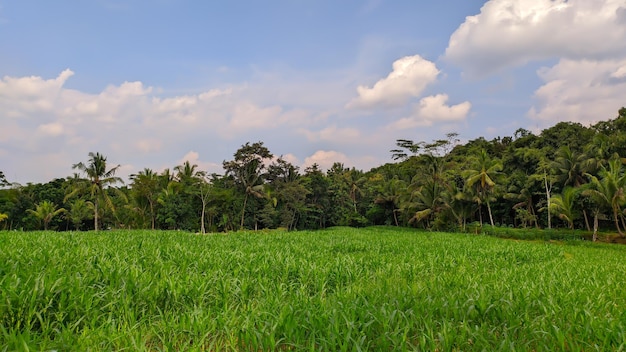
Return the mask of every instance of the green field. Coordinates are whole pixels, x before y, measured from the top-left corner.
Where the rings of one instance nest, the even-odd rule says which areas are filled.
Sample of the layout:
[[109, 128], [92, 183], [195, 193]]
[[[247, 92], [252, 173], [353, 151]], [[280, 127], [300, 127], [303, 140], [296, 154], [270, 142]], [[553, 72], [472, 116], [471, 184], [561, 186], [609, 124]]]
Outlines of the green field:
[[513, 241], [474, 235], [417, 232], [407, 229], [381, 228], [337, 228], [314, 232], [245, 232], [204, 236], [179, 232], [117, 231], [94, 233], [0, 232], [0, 350], [100, 351], [105, 350], [153, 351], [164, 350], [295, 350], [348, 351], [371, 350], [463, 350], [624, 350], [626, 343], [626, 247], [577, 241], [558, 243]]

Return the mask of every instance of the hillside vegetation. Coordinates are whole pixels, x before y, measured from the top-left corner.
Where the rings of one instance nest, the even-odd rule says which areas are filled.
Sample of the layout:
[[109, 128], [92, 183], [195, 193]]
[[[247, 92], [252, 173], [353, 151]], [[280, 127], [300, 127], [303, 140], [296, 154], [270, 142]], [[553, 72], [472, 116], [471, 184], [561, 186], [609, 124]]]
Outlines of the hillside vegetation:
[[457, 133], [449, 133], [441, 140], [425, 141], [398, 139], [390, 154], [391, 162], [365, 172], [336, 162], [329, 170], [322, 170], [316, 165], [301, 170], [284, 159], [273, 155], [262, 142], [247, 143], [235, 152], [232, 160], [223, 161], [224, 175], [210, 174], [187, 162], [161, 172], [145, 169], [133, 174], [127, 186], [115, 175], [120, 165], [113, 165], [101, 153], [89, 153], [87, 161], [73, 164], [77, 174], [42, 184], [13, 185], [0, 175], [0, 228], [25, 230], [154, 229], [220, 232], [244, 229], [318, 229], [335, 226], [393, 225], [443, 231], [472, 232], [501, 227], [583, 230], [590, 234], [602, 230], [622, 236], [626, 233], [626, 179], [624, 164], [626, 153], [626, 108], [621, 108], [616, 118], [587, 127], [578, 123], [562, 122], [537, 134], [520, 128], [511, 136], [487, 140], [480, 138], [460, 143]]

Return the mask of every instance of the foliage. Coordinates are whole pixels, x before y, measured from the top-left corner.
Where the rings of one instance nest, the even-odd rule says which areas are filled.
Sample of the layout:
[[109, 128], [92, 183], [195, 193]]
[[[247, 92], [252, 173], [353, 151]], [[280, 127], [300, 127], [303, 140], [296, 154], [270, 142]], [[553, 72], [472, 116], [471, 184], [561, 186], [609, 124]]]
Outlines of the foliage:
[[92, 211], [93, 222], [86, 216], [53, 217], [48, 225], [57, 230], [115, 228], [139, 228], [185, 230], [203, 233], [247, 229], [320, 229], [338, 225], [361, 226], [380, 224], [466, 232], [469, 224], [478, 223], [471, 229], [482, 231], [486, 216], [491, 227], [556, 228], [610, 230], [626, 236], [626, 179], [623, 165], [626, 160], [626, 108], [621, 108], [615, 118], [587, 127], [577, 123], [561, 122], [536, 134], [520, 128], [511, 136], [497, 137], [490, 140], [481, 137], [461, 143], [457, 133], [448, 133], [443, 138], [430, 141], [417, 141], [407, 138], [397, 140], [391, 155], [392, 162], [364, 171], [340, 162], [325, 170], [314, 164], [302, 170], [282, 157], [275, 157], [262, 142], [245, 143], [233, 155], [233, 160], [223, 161], [224, 175], [207, 173], [188, 161], [159, 173], [147, 168], [131, 175], [131, 183], [126, 187], [115, 174], [120, 165], [108, 168], [106, 159], [101, 153], [90, 153], [88, 162], [73, 165], [81, 174], [40, 184], [8, 184], [0, 178], [0, 212], [8, 216], [2, 224], [7, 229], [35, 230], [40, 227], [40, 220], [31, 212], [41, 201], [48, 201], [70, 211], [75, 201], [82, 200]]
[[44, 230], [48, 230], [48, 225], [53, 218], [58, 215], [65, 212], [64, 208], [57, 209], [57, 207], [54, 203], [47, 201], [42, 201], [35, 206], [37, 207], [33, 210], [29, 208], [29, 212], [37, 218], [42, 221]]
[[106, 190], [108, 186], [118, 183], [122, 183], [121, 178], [114, 176], [120, 165], [107, 169], [107, 158], [99, 153], [89, 152], [89, 162], [85, 164], [81, 162], [73, 165], [72, 168], [84, 173], [88, 179], [85, 183], [80, 181], [76, 183], [77, 188], [72, 192], [68, 198], [77, 193], [87, 191], [91, 196], [94, 207], [94, 225], [95, 231], [99, 230], [98, 221], [100, 201], [106, 207], [114, 210], [114, 206]]

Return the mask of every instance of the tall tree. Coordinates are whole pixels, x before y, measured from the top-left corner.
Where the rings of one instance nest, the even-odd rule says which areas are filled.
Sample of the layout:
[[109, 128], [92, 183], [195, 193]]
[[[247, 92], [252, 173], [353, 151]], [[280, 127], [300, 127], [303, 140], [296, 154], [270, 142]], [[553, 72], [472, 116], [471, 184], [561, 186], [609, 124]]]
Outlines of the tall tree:
[[241, 213], [240, 222], [240, 228], [244, 229], [245, 213], [249, 197], [264, 198], [265, 194], [263, 187], [265, 175], [266, 165], [273, 156], [269, 149], [264, 146], [262, 142], [256, 142], [252, 144], [248, 142], [237, 150], [232, 161], [224, 161], [223, 166], [227, 175], [232, 176], [242, 192], [244, 197]]
[[98, 214], [101, 200], [106, 205], [113, 209], [113, 205], [106, 191], [106, 188], [116, 183], [123, 183], [122, 179], [114, 176], [118, 169], [119, 169], [120, 165], [107, 169], [107, 158], [99, 153], [90, 152], [88, 155], [89, 156], [89, 160], [87, 164], [80, 162], [72, 166], [73, 169], [76, 169], [86, 174], [88, 180], [88, 184], [83, 184], [89, 191], [93, 201], [94, 207], [94, 225], [95, 231], [99, 231]]
[[328, 217], [331, 204], [329, 197], [329, 180], [319, 168], [319, 165], [314, 164], [311, 166], [306, 168], [304, 176], [302, 178], [302, 183], [308, 191], [306, 199], [307, 203], [307, 210], [305, 222], [305, 226], [308, 228], [325, 228]]
[[155, 172], [148, 168], [145, 169], [136, 174], [129, 175], [132, 182], [132, 190], [131, 195], [137, 204], [147, 204], [149, 209], [151, 222], [151, 227], [154, 231], [156, 222], [156, 213], [155, 208], [157, 204], [158, 195], [161, 190], [159, 183], [159, 177]]
[[608, 162], [608, 169], [603, 165], [599, 174], [600, 178], [593, 175], [589, 175], [591, 180], [590, 188], [583, 192], [592, 198], [600, 207], [604, 207], [610, 209], [616, 229], [620, 235], [624, 235], [623, 230], [626, 226], [622, 207], [626, 201], [626, 175], [623, 170], [623, 166], [622, 161], [618, 158], [614, 158]]
[[467, 186], [475, 189], [479, 197], [481, 202], [485, 202], [487, 206], [491, 225], [493, 228], [494, 224], [490, 203], [490, 197], [496, 186], [496, 182], [503, 167], [501, 163], [498, 159], [492, 159], [488, 154], [485, 149], [482, 149], [477, 156], [476, 156], [471, 160], [469, 168], [465, 171], [466, 183]]
[[403, 192], [405, 192], [407, 186], [405, 182], [395, 177], [390, 180], [383, 180], [377, 190], [377, 194], [374, 199], [374, 203], [381, 205], [390, 209], [392, 213], [395, 226], [399, 226], [397, 214], [399, 210], [399, 205]]
[[70, 203], [70, 208], [67, 215], [69, 219], [73, 224], [75, 229], [79, 230], [83, 221], [87, 219], [91, 218], [94, 206], [92, 202], [86, 201], [83, 199], [76, 199]]
[[416, 156], [422, 147], [425, 142], [415, 142], [411, 140], [403, 139], [398, 139], [396, 142], [397, 149], [389, 150], [392, 154], [392, 160], [405, 160], [412, 156]]
[[205, 216], [207, 212], [207, 208], [212, 191], [212, 187], [211, 183], [207, 180], [205, 175], [203, 173], [197, 177], [197, 183], [196, 181], [197, 189], [197, 193], [200, 199], [202, 204], [201, 217], [200, 222], [201, 226], [200, 230], [202, 234], [206, 234], [205, 220]]
[[427, 181], [412, 192], [409, 202], [403, 205], [404, 210], [410, 213], [409, 223], [425, 220], [426, 224], [426, 227], [430, 228], [432, 220], [443, 210], [445, 205], [442, 198], [444, 189], [440, 183], [436, 182], [432, 179], [428, 179]]
[[[557, 151], [556, 156], [554, 161], [551, 165], [555, 172], [556, 181], [561, 184], [564, 188], [569, 187], [577, 188], [588, 182], [586, 181], [585, 174], [589, 172], [591, 166], [589, 162], [589, 158], [585, 154], [572, 151], [569, 146], [566, 145], [561, 147]], [[591, 230], [586, 211], [584, 208], [582, 209], [586, 227], [588, 231]]]

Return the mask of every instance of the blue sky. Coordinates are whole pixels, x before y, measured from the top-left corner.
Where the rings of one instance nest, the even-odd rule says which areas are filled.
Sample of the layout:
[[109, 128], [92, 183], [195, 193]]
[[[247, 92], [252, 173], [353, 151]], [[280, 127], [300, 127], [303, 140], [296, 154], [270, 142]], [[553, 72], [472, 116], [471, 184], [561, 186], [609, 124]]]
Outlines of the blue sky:
[[389, 152], [398, 138], [429, 141], [457, 131], [462, 140], [511, 135], [519, 126], [537, 132], [560, 121], [574, 121], [586, 124], [613, 117], [626, 100], [626, 0], [553, 0], [337, 1], [315, 0], [269, 1], [218, 1], [128, 0], [60, 1], [0, 0], [0, 168], [11, 182], [43, 182], [72, 174], [71, 164], [86, 160], [89, 151], [104, 153], [112, 165], [121, 164], [121, 177], [148, 167], [160, 171], [189, 160], [208, 172], [221, 172], [221, 161], [230, 159], [240, 145], [262, 140], [271, 151], [304, 168], [316, 162], [324, 168], [336, 161], [365, 170], [391, 161]]

